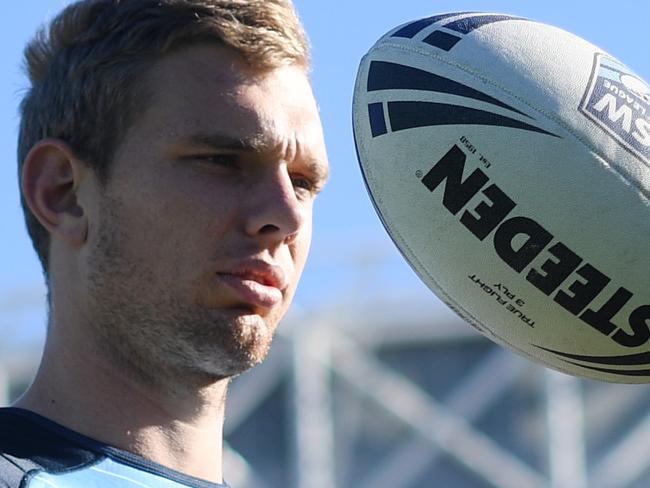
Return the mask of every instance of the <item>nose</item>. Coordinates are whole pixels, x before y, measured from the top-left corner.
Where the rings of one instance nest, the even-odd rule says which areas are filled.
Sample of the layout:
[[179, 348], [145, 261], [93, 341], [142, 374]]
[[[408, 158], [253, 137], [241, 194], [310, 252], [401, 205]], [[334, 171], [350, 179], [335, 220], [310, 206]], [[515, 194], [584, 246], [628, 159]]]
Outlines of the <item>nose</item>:
[[302, 228], [306, 218], [307, 206], [297, 197], [292, 180], [286, 165], [280, 164], [266, 170], [260, 175], [257, 183], [251, 190], [252, 194], [244, 197], [249, 199], [248, 212], [246, 223], [246, 233], [251, 236], [263, 241], [266, 246], [274, 245], [292, 241]]

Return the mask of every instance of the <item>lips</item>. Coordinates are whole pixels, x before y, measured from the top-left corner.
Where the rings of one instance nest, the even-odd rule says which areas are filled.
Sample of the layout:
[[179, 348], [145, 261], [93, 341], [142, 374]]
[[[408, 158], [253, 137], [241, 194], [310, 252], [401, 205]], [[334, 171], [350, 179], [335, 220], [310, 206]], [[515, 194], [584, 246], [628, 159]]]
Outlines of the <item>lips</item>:
[[257, 308], [269, 309], [282, 301], [284, 291], [287, 287], [287, 280], [281, 267], [262, 261], [250, 261], [234, 267], [224, 272], [217, 273], [220, 281], [233, 291], [243, 302]]

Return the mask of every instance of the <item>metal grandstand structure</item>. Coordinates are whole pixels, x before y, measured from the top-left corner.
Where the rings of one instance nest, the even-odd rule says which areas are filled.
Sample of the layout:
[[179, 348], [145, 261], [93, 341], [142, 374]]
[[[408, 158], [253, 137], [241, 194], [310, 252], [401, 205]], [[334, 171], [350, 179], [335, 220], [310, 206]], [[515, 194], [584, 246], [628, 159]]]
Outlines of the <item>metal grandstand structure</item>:
[[[236, 488], [432, 487], [459, 488], [638, 488], [650, 486], [650, 389], [645, 386], [617, 385], [579, 380], [541, 368], [488, 342], [448, 311], [432, 302], [418, 303], [381, 297], [377, 302], [360, 305], [341, 304], [323, 311], [295, 312], [286, 319], [266, 363], [233, 381], [227, 411], [225, 477]], [[24, 342], [23, 330], [40, 310], [43, 293], [39, 290], [0, 299], [0, 326], [7, 341], [0, 344], [0, 401], [6, 404], [24, 388], [33, 373], [39, 354], [39, 341]]]

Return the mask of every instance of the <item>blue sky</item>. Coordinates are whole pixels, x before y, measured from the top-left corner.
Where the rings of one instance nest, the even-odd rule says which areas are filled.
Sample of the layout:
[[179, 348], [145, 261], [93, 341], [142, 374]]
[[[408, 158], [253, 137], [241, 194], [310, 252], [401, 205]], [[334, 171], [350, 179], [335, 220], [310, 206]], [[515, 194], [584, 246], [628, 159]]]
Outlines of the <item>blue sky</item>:
[[[352, 301], [366, 301], [385, 294], [414, 296], [435, 301], [403, 261], [383, 230], [368, 198], [358, 169], [352, 136], [350, 107], [357, 66], [361, 57], [380, 35], [398, 24], [429, 15], [449, 11], [480, 11], [512, 14], [558, 26], [587, 39], [620, 59], [646, 80], [650, 80], [650, 56], [647, 49], [647, 23], [650, 16], [650, 2], [638, 0], [618, 3], [595, 1], [455, 0], [390, 2], [382, 0], [331, 1], [296, 0], [296, 6], [305, 24], [313, 46], [313, 84], [321, 109], [332, 170], [331, 183], [317, 201], [312, 255], [296, 300], [303, 307], [310, 309]], [[21, 308], [21, 297], [26, 298], [25, 304], [37, 303], [42, 290], [41, 272], [24, 228], [17, 190], [15, 152], [18, 120], [17, 111], [21, 91], [26, 84], [21, 68], [21, 53], [25, 43], [43, 21], [55, 14], [66, 2], [59, 0], [27, 0], [23, 2], [9, 2], [3, 6], [5, 24], [0, 32], [0, 45], [3, 76], [0, 81], [0, 220], [2, 227], [0, 247], [0, 328], [23, 322], [37, 328], [43, 316], [42, 307]]]

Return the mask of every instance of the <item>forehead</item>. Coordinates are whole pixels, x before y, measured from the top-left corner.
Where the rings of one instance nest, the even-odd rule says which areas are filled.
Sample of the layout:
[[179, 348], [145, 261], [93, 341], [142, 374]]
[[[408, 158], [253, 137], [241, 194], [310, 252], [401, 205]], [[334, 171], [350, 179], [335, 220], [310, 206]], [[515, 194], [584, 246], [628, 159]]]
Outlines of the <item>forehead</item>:
[[189, 138], [196, 135], [218, 133], [249, 140], [257, 140], [268, 147], [286, 144], [288, 139], [293, 139], [295, 144], [309, 146], [310, 151], [323, 152], [315, 157], [324, 157], [324, 146], [318, 110], [307, 74], [303, 68], [298, 66], [284, 66], [271, 70], [257, 71], [250, 67], [233, 50], [213, 44], [198, 44], [178, 49], [155, 62], [145, 75], [143, 81], [151, 97], [146, 111], [141, 117], [151, 130], [157, 131], [160, 137]]

